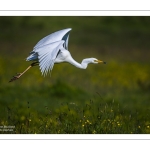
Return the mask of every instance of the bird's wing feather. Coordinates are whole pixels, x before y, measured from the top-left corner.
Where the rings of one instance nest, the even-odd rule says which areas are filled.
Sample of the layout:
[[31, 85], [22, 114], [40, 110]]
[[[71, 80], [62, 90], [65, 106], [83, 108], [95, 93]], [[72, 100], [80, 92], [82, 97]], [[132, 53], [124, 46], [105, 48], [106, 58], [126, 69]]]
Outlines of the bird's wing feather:
[[34, 47], [34, 49], [36, 49], [45, 45], [55, 42], [62, 40], [64, 40], [65, 41], [64, 46], [65, 49], [68, 49], [68, 46], [69, 34], [71, 30], [71, 28], [67, 28], [69, 29], [64, 29], [53, 33], [45, 37], [38, 42]]
[[38, 58], [40, 69], [42, 73], [42, 75], [47, 75], [48, 72], [51, 71], [54, 65], [54, 62], [56, 58], [57, 54], [62, 47], [65, 41], [62, 40], [62, 41], [55, 42], [44, 46], [40, 47], [35, 50], [35, 54], [36, 53], [38, 54]]
[[69, 34], [71, 30], [71, 28], [67, 28], [69, 29], [64, 29], [53, 33], [47, 36], [42, 39], [34, 46], [33, 51], [31, 51], [29, 56], [28, 56], [26, 60], [29, 61], [38, 61], [39, 63], [40, 69], [42, 73], [42, 74], [46, 75], [49, 71], [51, 71], [54, 65], [54, 61], [56, 58], [60, 48], [65, 47], [63, 48], [68, 49], [68, 46]]

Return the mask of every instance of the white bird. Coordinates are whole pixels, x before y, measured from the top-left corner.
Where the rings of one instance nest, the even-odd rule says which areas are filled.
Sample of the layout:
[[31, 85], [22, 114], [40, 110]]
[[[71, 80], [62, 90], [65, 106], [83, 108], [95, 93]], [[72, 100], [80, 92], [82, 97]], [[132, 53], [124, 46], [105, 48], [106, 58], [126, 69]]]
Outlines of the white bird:
[[87, 58], [82, 60], [81, 64], [75, 61], [68, 50], [68, 46], [69, 34], [71, 30], [71, 28], [67, 28], [53, 33], [47, 36], [42, 39], [34, 46], [33, 51], [31, 51], [29, 56], [27, 57], [26, 61], [33, 61], [33, 62], [24, 72], [20, 73], [19, 73], [10, 80], [9, 82], [11, 82], [15, 80], [20, 78], [24, 73], [32, 67], [38, 65], [39, 65], [42, 75], [44, 75], [44, 76], [48, 74], [48, 72], [51, 72], [55, 63], [58, 63], [67, 62], [73, 65], [78, 68], [82, 69], [86, 69], [89, 63], [97, 64], [100, 63], [106, 64], [106, 62], [99, 60], [95, 58]]

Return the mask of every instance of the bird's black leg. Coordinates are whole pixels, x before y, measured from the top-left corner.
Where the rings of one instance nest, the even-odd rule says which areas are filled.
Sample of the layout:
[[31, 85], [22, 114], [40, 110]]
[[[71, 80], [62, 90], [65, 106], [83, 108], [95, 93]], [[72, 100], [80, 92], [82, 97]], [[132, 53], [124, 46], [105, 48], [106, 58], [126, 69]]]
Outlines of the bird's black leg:
[[38, 62], [33, 62], [31, 65], [32, 67], [38, 65], [40, 63]]

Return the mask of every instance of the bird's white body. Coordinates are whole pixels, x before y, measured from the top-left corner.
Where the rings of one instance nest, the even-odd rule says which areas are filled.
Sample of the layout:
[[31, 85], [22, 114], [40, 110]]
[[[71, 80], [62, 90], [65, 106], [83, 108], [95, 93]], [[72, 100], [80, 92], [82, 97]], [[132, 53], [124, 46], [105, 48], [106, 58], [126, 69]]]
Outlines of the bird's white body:
[[27, 61], [38, 61], [42, 74], [46, 75], [47, 73], [53, 69], [54, 63], [58, 63], [67, 62], [77, 67], [82, 69], [86, 69], [88, 64], [90, 63], [94, 63], [103, 62], [98, 60], [94, 58], [88, 58], [83, 60], [81, 64], [75, 61], [68, 50], [68, 46], [69, 34], [71, 30], [71, 28], [67, 28], [69, 29], [64, 29], [53, 33], [47, 36], [42, 39], [35, 45], [33, 50], [27, 58]]

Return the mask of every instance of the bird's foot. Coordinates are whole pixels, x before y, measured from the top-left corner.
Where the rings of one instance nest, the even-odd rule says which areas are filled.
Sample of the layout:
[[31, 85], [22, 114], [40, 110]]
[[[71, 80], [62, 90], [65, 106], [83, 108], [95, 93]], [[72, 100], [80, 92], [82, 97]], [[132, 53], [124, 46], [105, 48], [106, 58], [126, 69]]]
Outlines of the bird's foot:
[[10, 82], [14, 81], [18, 79], [19, 79], [22, 73], [18, 73], [14, 76], [12, 77], [14, 78], [10, 79], [9, 83]]

